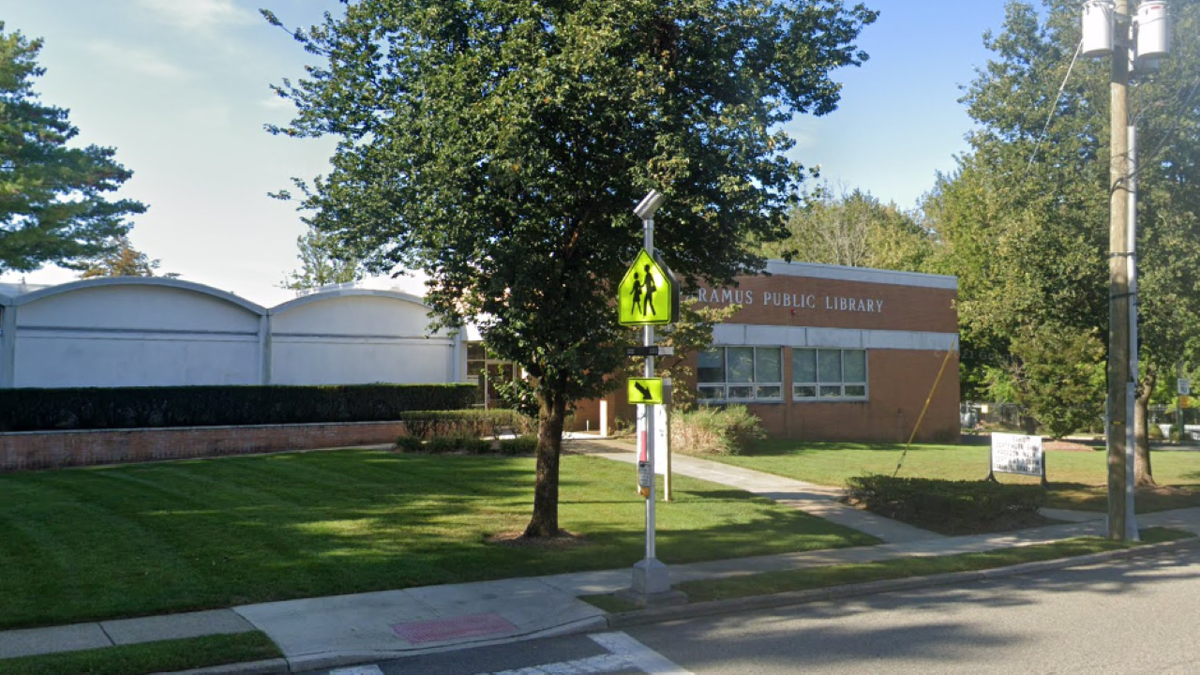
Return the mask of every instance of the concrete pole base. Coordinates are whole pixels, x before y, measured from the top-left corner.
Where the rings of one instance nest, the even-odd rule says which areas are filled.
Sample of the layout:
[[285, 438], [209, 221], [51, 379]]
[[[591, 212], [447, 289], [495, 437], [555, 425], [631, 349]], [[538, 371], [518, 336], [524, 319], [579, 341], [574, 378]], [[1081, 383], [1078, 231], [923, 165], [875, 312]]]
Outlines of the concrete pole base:
[[646, 558], [635, 564], [632, 569], [632, 582], [629, 590], [634, 593], [648, 596], [670, 592], [669, 574], [667, 566], [655, 558]]

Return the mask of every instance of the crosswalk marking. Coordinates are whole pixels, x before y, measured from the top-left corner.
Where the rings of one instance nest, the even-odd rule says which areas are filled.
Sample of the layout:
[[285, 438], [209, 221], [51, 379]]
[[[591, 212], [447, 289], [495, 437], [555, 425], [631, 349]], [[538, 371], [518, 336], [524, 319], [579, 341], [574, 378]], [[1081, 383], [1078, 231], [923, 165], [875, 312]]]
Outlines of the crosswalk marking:
[[478, 675], [599, 675], [635, 668], [649, 675], [693, 675], [623, 632], [612, 632], [589, 635], [591, 639], [606, 649], [610, 653], [576, 660], [528, 667], [512, 670], [499, 671]]
[[633, 666], [639, 668], [649, 675], [693, 675], [672, 662], [665, 657], [647, 647], [624, 632], [612, 632], [590, 635], [591, 639], [607, 649], [613, 654], [625, 656]]
[[329, 671], [329, 675], [383, 675], [382, 670], [376, 665], [365, 665], [346, 668], [340, 668]]

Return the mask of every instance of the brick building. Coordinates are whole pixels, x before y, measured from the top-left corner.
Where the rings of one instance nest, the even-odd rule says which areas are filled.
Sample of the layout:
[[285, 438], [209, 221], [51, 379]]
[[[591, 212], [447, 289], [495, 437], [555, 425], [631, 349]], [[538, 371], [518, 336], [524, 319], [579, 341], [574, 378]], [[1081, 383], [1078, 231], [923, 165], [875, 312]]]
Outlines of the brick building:
[[[745, 403], [772, 436], [820, 440], [904, 441], [911, 435], [927, 399], [931, 401], [916, 438], [923, 441], [956, 439], [959, 428], [958, 335], [956, 307], [957, 281], [955, 277], [812, 264], [771, 261], [764, 276], [742, 277], [734, 287], [701, 290], [694, 296], [702, 306], [741, 305], [741, 309], [714, 330], [714, 350], [691, 358], [696, 381], [676, 384], [694, 388], [700, 401], [708, 404]], [[601, 402], [583, 404], [576, 413], [577, 427], [598, 428], [603, 410], [610, 424], [617, 418], [632, 419], [634, 410], [624, 402], [623, 390]]]

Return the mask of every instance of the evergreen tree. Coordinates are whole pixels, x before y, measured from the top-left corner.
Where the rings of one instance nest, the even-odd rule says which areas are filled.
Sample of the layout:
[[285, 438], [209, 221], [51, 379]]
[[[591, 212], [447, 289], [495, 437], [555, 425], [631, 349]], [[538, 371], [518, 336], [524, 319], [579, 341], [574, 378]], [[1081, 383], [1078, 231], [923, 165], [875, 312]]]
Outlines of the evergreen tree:
[[146, 211], [142, 203], [125, 199], [109, 201], [104, 195], [115, 191], [133, 174], [114, 161], [114, 149], [95, 146], [67, 147], [79, 131], [69, 123], [67, 110], [41, 103], [33, 89], [34, 79], [45, 72], [36, 62], [43, 41], [26, 39], [20, 32], [6, 32], [0, 21], [0, 270], [32, 271], [49, 262], [80, 270], [92, 259], [115, 250], [118, 242], [131, 228], [124, 217]]

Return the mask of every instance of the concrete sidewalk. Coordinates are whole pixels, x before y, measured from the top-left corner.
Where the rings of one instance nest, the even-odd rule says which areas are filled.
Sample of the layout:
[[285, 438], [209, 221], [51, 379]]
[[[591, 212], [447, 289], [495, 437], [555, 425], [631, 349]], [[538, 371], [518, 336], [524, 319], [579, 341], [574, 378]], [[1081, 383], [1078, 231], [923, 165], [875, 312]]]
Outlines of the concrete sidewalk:
[[[630, 587], [632, 570], [621, 569], [437, 586], [247, 605], [230, 609], [55, 627], [0, 632], [0, 658], [67, 651], [214, 634], [263, 630], [280, 648], [287, 658], [210, 672], [292, 672], [389, 659], [407, 655], [607, 628], [611, 617], [578, 597], [618, 591]], [[692, 458], [675, 457], [675, 472], [745, 489], [872, 534], [889, 543], [876, 546], [786, 554], [670, 566], [671, 583], [751, 574], [768, 571], [876, 561], [901, 557], [950, 555], [1048, 542], [1079, 536], [1104, 534], [1104, 514], [1054, 513], [1058, 519], [1076, 522], [993, 535], [943, 537], [836, 504], [837, 491]], [[1164, 525], [1200, 533], [1200, 508], [1140, 516], [1141, 526]], [[633, 453], [610, 446], [580, 448], [619, 461], [631, 461]]]

